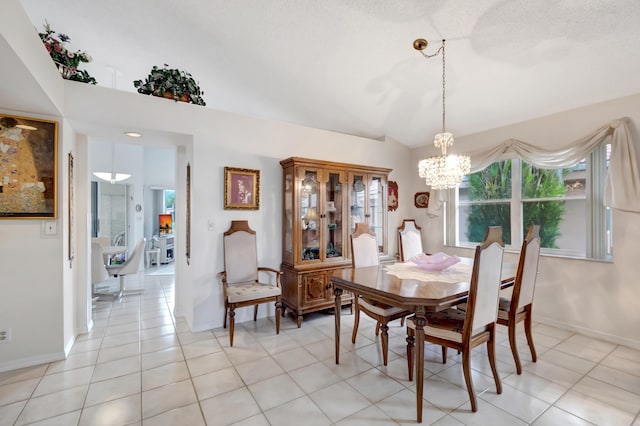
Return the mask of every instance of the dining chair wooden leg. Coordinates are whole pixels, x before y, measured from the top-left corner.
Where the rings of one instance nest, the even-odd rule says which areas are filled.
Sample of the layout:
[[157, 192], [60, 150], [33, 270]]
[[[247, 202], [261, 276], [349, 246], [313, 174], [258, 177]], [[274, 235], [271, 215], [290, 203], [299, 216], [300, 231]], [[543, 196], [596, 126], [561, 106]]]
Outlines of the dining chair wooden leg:
[[532, 329], [532, 306], [530, 305], [525, 308], [526, 310], [526, 316], [524, 321], [526, 338], [529, 346], [533, 362], [537, 362], [537, 356], [533, 340]]
[[508, 334], [510, 346], [515, 363], [516, 367], [517, 374], [519, 375], [522, 373], [522, 369], [518, 351], [517, 347], [516, 332], [516, 321], [510, 321], [508, 327]]
[[279, 334], [280, 328], [280, 319], [282, 316], [281, 312], [283, 311], [283, 306], [282, 302], [280, 298], [278, 298], [275, 303], [275, 310], [276, 330], [276, 334]]
[[258, 308], [259, 306], [257, 303], [254, 307], [254, 322], [257, 321]]
[[387, 367], [388, 357], [388, 327], [387, 323], [382, 323], [380, 326], [382, 332], [381, 335], [381, 342], [383, 357], [383, 365]]
[[466, 385], [468, 392], [471, 405], [472, 409], [472, 413], [477, 411], [477, 402], [473, 385], [472, 381], [470, 364], [471, 352], [470, 348], [465, 348], [467, 349], [462, 351], [462, 357], [463, 371]]
[[381, 325], [379, 321], [376, 324], [376, 326], [375, 335], [378, 336], [380, 331], [380, 327]]
[[496, 386], [496, 390], [497, 394], [502, 394], [502, 389], [501, 382], [497, 368], [495, 357], [495, 329], [490, 330], [490, 337], [487, 343], [487, 349], [489, 360], [493, 375]]
[[407, 336], [406, 340], [407, 344], [407, 354], [408, 376], [408, 380], [413, 381], [414, 362], [415, 362], [413, 351], [415, 344], [415, 336], [412, 329], [407, 329]]
[[229, 307], [229, 327], [230, 345], [232, 348], [233, 344], [234, 333], [235, 319], [235, 309], [233, 305]]
[[223, 323], [223, 328], [225, 328], [225, 330], [227, 325], [228, 307], [226, 303], [225, 302], [225, 307]]
[[[358, 331], [360, 316], [359, 305], [357, 301], [355, 303], [354, 322], [352, 334], [352, 343], [355, 344], [357, 332]], [[353, 296], [356, 297], [358, 296]]]
[[442, 363], [445, 364], [446, 364], [447, 356], [447, 347], [443, 345], [442, 347], [441, 345], [442, 353]]

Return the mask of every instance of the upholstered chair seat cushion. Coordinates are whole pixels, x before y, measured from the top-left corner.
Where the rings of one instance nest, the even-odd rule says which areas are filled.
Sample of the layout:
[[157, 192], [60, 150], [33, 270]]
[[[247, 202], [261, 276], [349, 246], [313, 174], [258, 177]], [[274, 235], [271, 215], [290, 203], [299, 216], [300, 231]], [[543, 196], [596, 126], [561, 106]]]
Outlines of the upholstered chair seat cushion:
[[254, 282], [252, 283], [228, 285], [226, 290], [229, 303], [238, 303], [250, 300], [258, 299], [266, 297], [273, 297], [281, 294], [281, 288], [273, 285]]
[[[509, 312], [511, 304], [511, 300], [507, 298], [503, 297], [500, 297], [499, 302], [498, 318], [504, 319], [508, 319]], [[517, 313], [523, 312], [525, 308], [521, 307], [518, 311]]]
[[[425, 333], [432, 336], [460, 342], [462, 341], [462, 331], [466, 314], [465, 312], [454, 309], [446, 309], [446, 310], [427, 314], [427, 324], [424, 328]], [[412, 317], [407, 320], [407, 324], [408, 328], [415, 330], [415, 319]]]
[[389, 316], [394, 315], [398, 313], [404, 312], [404, 309], [387, 305], [382, 303], [371, 301], [364, 298], [359, 298], [359, 305], [363, 308], [378, 315], [385, 316]]

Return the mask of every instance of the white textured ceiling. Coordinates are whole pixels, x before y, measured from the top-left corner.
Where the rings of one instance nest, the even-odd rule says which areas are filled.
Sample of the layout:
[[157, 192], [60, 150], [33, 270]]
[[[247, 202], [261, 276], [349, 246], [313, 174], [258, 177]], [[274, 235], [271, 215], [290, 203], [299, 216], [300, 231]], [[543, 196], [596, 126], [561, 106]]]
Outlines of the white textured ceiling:
[[132, 81], [144, 78], [152, 66], [166, 64], [189, 71], [201, 83], [207, 107], [379, 139], [388, 136], [408, 146], [428, 145], [441, 126], [441, 58], [425, 59], [411, 47], [414, 39], [421, 37], [430, 40], [429, 54], [437, 49], [440, 39], [447, 38], [447, 129], [460, 136], [626, 95], [640, 93], [640, 0], [623, 0], [295, 0], [21, 0], [35, 27], [40, 31], [46, 18], [53, 29], [71, 36], [70, 48], [86, 50], [95, 60], [85, 66], [103, 86], [135, 92]]

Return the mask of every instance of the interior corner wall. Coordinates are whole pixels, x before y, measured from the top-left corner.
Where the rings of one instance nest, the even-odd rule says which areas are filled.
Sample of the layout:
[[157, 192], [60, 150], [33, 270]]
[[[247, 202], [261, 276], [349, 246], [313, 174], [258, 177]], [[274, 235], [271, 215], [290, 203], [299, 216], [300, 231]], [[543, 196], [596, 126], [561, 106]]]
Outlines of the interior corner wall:
[[[640, 281], [638, 277], [637, 243], [640, 239], [640, 214], [613, 210], [613, 262], [607, 262], [542, 256], [539, 263], [539, 271], [534, 302], [534, 320], [544, 322], [609, 341], [640, 349], [640, 316], [637, 311], [640, 304]], [[457, 152], [467, 152], [491, 146], [510, 138], [514, 138], [540, 146], [551, 148], [565, 145], [582, 137], [617, 118], [628, 117], [631, 122], [631, 134], [637, 151], [640, 155], [640, 95], [633, 95], [472, 135], [456, 137], [455, 147]], [[471, 256], [471, 250], [443, 247], [443, 214], [436, 218], [430, 220], [429, 226], [433, 233], [427, 249], [435, 251], [445, 250], [461, 255]], [[424, 151], [416, 149], [412, 154], [414, 163], [424, 156]], [[509, 261], [517, 262], [517, 254], [505, 257]], [[413, 185], [420, 185], [417, 175]]]

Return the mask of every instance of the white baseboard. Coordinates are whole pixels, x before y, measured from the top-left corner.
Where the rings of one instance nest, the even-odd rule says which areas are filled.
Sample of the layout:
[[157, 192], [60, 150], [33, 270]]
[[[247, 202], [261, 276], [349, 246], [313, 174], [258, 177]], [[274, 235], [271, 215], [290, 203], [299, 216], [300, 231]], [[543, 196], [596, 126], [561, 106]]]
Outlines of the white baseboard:
[[52, 362], [60, 361], [65, 359], [65, 355], [62, 351], [57, 353], [54, 353], [41, 355], [33, 357], [23, 358], [11, 361], [0, 363], [0, 373], [3, 372], [15, 370], [23, 368], [35, 366]]
[[631, 339], [624, 337], [602, 332], [588, 328], [571, 324], [546, 317], [540, 316], [534, 314], [534, 321], [571, 331], [590, 337], [616, 344], [623, 345], [640, 351], [640, 340]]
[[68, 356], [73, 346], [76, 341], [78, 334], [77, 332], [70, 341], [65, 344], [64, 352], [65, 356], [65, 360]]

